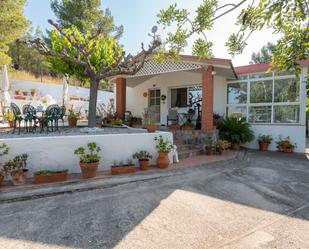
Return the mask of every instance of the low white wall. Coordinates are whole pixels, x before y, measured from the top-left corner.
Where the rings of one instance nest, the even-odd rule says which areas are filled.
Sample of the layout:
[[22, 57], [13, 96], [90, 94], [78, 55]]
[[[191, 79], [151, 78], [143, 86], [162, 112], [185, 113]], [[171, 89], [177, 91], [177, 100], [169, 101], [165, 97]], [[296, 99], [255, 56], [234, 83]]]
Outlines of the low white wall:
[[[29, 103], [33, 104], [31, 99], [29, 95], [26, 100], [20, 100], [14, 99], [15, 91], [16, 90], [26, 91], [30, 94], [31, 89], [36, 89], [38, 94], [37, 99], [44, 96], [48, 95], [52, 96], [53, 100], [58, 104], [62, 105], [63, 89], [63, 85], [61, 84], [42, 83], [29, 81], [15, 80], [11, 80], [10, 91], [12, 101], [21, 106], [25, 104], [29, 104]], [[74, 107], [82, 107], [86, 110], [88, 110], [89, 101], [82, 101], [70, 100], [70, 97], [74, 95], [78, 96], [80, 98], [89, 99], [89, 89], [80, 87], [73, 86], [69, 86], [68, 91], [68, 102], [73, 104]], [[108, 103], [110, 99], [115, 99], [115, 94], [111, 92], [98, 90], [98, 103]]]
[[251, 125], [251, 129], [253, 130], [255, 134], [255, 138], [252, 142], [245, 145], [245, 146], [249, 148], [258, 149], [258, 144], [257, 140], [259, 135], [271, 135], [273, 139], [273, 140], [269, 148], [269, 150], [275, 151], [277, 150], [276, 145], [276, 141], [278, 141], [280, 136], [283, 138], [290, 137], [290, 140], [292, 144], [296, 144], [296, 145], [295, 151], [298, 152], [302, 153], [305, 151], [306, 143], [306, 131], [305, 126], [297, 125]]
[[[10, 159], [19, 154], [26, 153], [29, 155], [28, 160], [28, 167], [31, 172], [41, 170], [68, 169], [70, 173], [80, 173], [79, 162], [79, 158], [74, 154], [74, 150], [80, 146], [86, 147], [87, 143], [92, 142], [96, 142], [101, 148], [100, 156], [102, 157], [99, 167], [99, 170], [109, 170], [114, 161], [126, 163], [128, 159], [132, 159], [132, 155], [136, 152], [142, 150], [148, 150], [153, 157], [151, 163], [155, 163], [158, 154], [155, 148], [154, 137], [161, 135], [165, 138], [172, 142], [173, 141], [173, 137], [172, 133], [166, 132], [158, 132], [154, 133], [117, 134], [99, 135], [67, 136], [52, 137], [24, 138], [0, 139], [0, 144], [5, 143], [10, 147], [10, 152], [8, 156], [1, 158], [2, 162]], [[172, 156], [170, 152], [170, 159], [172, 162]]]

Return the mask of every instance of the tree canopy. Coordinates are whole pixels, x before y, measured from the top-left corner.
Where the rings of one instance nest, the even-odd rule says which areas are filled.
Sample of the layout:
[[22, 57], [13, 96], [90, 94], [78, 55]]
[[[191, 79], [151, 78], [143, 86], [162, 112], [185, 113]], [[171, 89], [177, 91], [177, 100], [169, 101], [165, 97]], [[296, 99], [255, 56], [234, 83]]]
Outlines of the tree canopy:
[[258, 0], [260, 1], [246, 0], [230, 1], [230, 3], [222, 3], [218, 0], [204, 0], [196, 10], [193, 19], [189, 10], [177, 8], [177, 4], [172, 5], [168, 8], [160, 11], [158, 15], [158, 23], [163, 25], [163, 28], [176, 27], [176, 31], [172, 31], [168, 33], [165, 43], [168, 51], [172, 54], [179, 54], [187, 45], [188, 39], [194, 35], [198, 36], [195, 41], [192, 48], [192, 52], [202, 58], [209, 58], [212, 54], [212, 48], [213, 44], [206, 34], [207, 31], [212, 29], [216, 20], [238, 9], [242, 9], [236, 21], [236, 25], [240, 28], [237, 33], [232, 33], [226, 42], [229, 52], [232, 56], [242, 53], [247, 44], [248, 39], [256, 31], [265, 28], [271, 28], [273, 32], [282, 35], [275, 45], [275, 49], [272, 60], [272, 65], [279, 69], [295, 70], [299, 72], [298, 61], [309, 57], [309, 4], [307, 0]]
[[275, 49], [275, 45], [273, 43], [269, 42], [267, 44], [263, 46], [261, 50], [258, 52], [253, 52], [251, 56], [251, 59], [250, 64], [256, 64], [267, 63], [271, 63], [273, 54]]
[[29, 24], [23, 13], [23, 8], [26, 0], [0, 0], [0, 14], [1, 12], [0, 19], [0, 65], [7, 64], [9, 63], [11, 59], [7, 53], [9, 49], [8, 43], [9, 44], [19, 38], [22, 34]]
[[122, 35], [123, 31], [123, 26], [115, 26], [113, 17], [109, 9], [106, 9], [104, 12], [101, 8], [101, 0], [52, 0], [51, 4], [51, 8], [56, 16], [57, 17], [57, 21], [61, 26], [65, 28], [69, 28], [73, 26], [77, 27], [81, 33], [85, 33], [92, 30], [100, 30], [104, 33], [111, 34], [112, 32], [117, 39]]

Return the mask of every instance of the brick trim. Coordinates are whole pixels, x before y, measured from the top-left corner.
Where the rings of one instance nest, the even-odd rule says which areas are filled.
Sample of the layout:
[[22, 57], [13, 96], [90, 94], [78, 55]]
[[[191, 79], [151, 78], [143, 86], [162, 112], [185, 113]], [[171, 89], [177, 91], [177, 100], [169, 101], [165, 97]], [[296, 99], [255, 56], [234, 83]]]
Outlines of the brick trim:
[[213, 101], [214, 95], [214, 77], [212, 73], [213, 71], [213, 66], [208, 66], [207, 68], [203, 68], [202, 71], [202, 123], [202, 130], [208, 132], [210, 132], [214, 130], [213, 123], [213, 107], [214, 99]]
[[124, 78], [117, 78], [116, 81], [116, 109], [117, 115], [119, 115], [121, 116], [125, 114], [126, 110], [126, 79]]

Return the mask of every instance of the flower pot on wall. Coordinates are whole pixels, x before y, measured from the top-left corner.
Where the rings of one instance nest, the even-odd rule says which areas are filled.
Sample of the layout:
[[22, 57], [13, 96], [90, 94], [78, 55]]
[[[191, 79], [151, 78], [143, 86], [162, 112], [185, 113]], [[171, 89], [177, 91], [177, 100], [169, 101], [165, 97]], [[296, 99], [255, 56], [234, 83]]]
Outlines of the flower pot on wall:
[[259, 150], [262, 151], [268, 151], [269, 143], [267, 143], [259, 142]]
[[97, 173], [97, 169], [98, 169], [99, 162], [95, 162], [93, 163], [80, 163], [80, 167], [82, 172], [82, 178], [86, 179], [91, 178], [92, 178], [96, 177]]
[[157, 125], [153, 124], [148, 124], [147, 127], [147, 131], [150, 133], [152, 133], [156, 131], [157, 127]]
[[170, 166], [170, 161], [168, 155], [170, 154], [166, 152], [159, 152], [159, 156], [157, 160], [157, 166], [160, 168], [165, 169], [163, 168], [168, 168], [169, 164]]
[[140, 170], [144, 171], [147, 170], [148, 170], [149, 166], [149, 160], [139, 160]]
[[72, 128], [77, 126], [77, 123], [78, 119], [74, 118], [68, 118], [68, 123], [70, 128], [71, 127]]
[[10, 175], [11, 173], [12, 182], [14, 186], [22, 185], [26, 183], [27, 173], [28, 173], [28, 169], [24, 169], [20, 170], [16, 170], [11, 172]]

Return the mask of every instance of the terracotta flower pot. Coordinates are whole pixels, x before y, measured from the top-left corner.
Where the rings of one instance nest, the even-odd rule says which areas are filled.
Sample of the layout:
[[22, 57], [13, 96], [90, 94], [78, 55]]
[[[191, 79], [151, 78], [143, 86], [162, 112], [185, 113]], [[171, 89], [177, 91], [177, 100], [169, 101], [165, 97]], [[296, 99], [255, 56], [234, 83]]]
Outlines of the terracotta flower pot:
[[86, 179], [90, 178], [94, 178], [97, 174], [97, 170], [98, 168], [99, 162], [96, 162], [92, 163], [80, 163], [80, 167], [82, 172], [82, 178]]
[[68, 118], [68, 123], [70, 128], [71, 127], [72, 128], [77, 126], [77, 121], [79, 120], [75, 118], [71, 119], [73, 118]]
[[147, 125], [147, 131], [150, 133], [152, 133], [156, 131], [157, 127], [157, 125], [153, 124], [149, 124], [151, 125]]
[[206, 147], [206, 154], [210, 156], [211, 155], [213, 154], [213, 151], [211, 147]]
[[14, 186], [22, 185], [26, 183], [27, 173], [28, 173], [28, 169], [24, 169], [20, 170], [12, 171], [11, 174], [12, 182]]
[[240, 144], [232, 144], [232, 149], [234, 150], [238, 150], [236, 151], [240, 150]]
[[293, 148], [284, 148], [283, 152], [284, 151], [286, 153], [293, 153]]
[[139, 160], [140, 170], [145, 171], [143, 170], [148, 170], [149, 166], [149, 160]]
[[125, 174], [134, 173], [136, 172], [136, 168], [134, 164], [131, 164], [127, 165], [122, 165], [112, 166], [111, 169], [111, 174], [114, 175], [118, 175]]
[[157, 166], [160, 168], [165, 169], [163, 168], [168, 168], [169, 164], [170, 166], [170, 161], [168, 155], [170, 154], [166, 152], [159, 152], [159, 157], [157, 159]]
[[1, 186], [4, 180], [4, 175], [2, 174], [0, 174], [0, 186]]
[[49, 183], [53, 182], [57, 182], [66, 181], [67, 179], [67, 172], [57, 172], [47, 175], [34, 175], [33, 182], [36, 184]]
[[218, 150], [219, 154], [219, 155], [223, 155], [225, 151], [224, 149], [220, 149]]
[[259, 142], [259, 150], [262, 151], [268, 151], [268, 149], [269, 143]]

